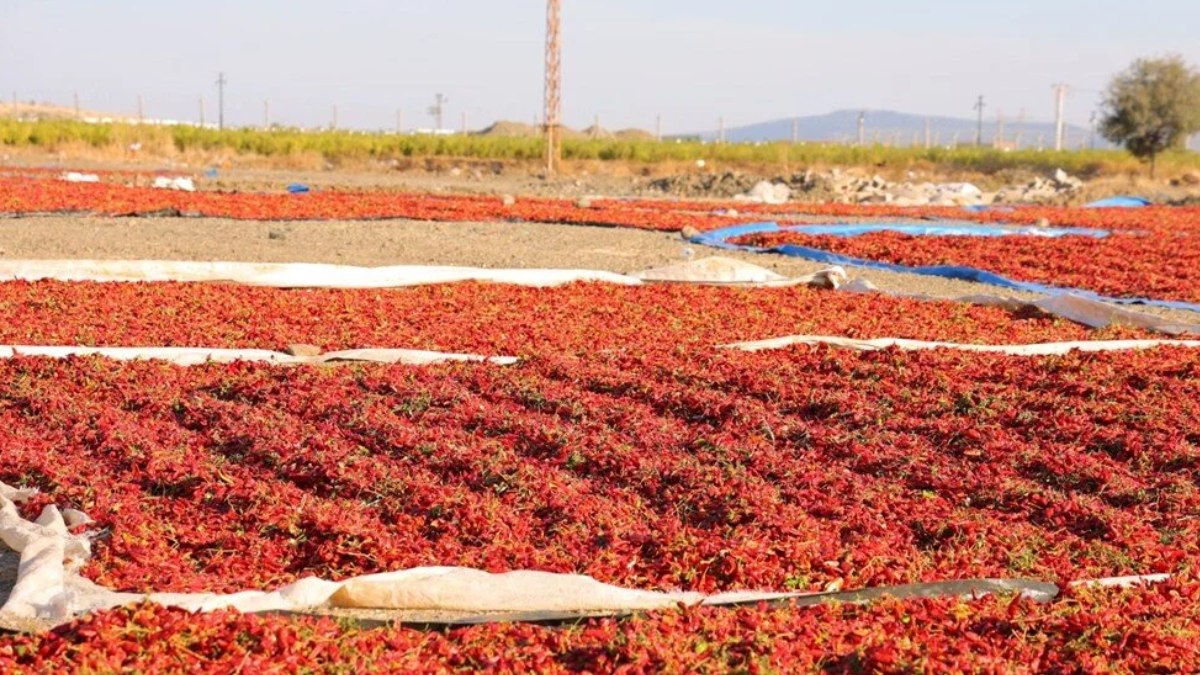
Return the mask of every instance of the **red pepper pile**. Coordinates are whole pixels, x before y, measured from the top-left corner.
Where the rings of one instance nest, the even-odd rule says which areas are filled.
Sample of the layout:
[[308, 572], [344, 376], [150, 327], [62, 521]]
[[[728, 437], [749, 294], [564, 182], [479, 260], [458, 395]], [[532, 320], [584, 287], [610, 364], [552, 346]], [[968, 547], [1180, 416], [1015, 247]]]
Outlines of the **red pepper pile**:
[[[49, 502], [82, 507], [112, 532], [85, 573], [120, 589], [217, 590], [272, 586], [311, 574], [333, 577], [418, 565], [454, 563], [494, 570], [530, 568], [587, 573], [605, 581], [646, 588], [818, 588], [839, 580], [848, 587], [979, 576], [1023, 576], [1057, 580], [1163, 571], [1190, 578], [1200, 557], [1200, 454], [1194, 421], [1200, 413], [1200, 353], [1181, 349], [1032, 359], [950, 352], [853, 354], [819, 347], [775, 352], [534, 357], [519, 366], [365, 367], [327, 370], [241, 365], [180, 368], [159, 364], [19, 359], [0, 366], [5, 461], [0, 480], [43, 488], [28, 514]], [[137, 613], [132, 629], [123, 611], [33, 642], [40, 649], [107, 653], [114, 658], [154, 657], [168, 647], [146, 637], [158, 632], [209, 645], [187, 659], [223, 658], [218, 645], [233, 639], [245, 650], [276, 649], [308, 664], [308, 649], [362, 641], [397, 658], [413, 658], [412, 642], [443, 641], [434, 658], [469, 667], [476, 649], [526, 663], [687, 662], [680, 659], [774, 659], [785, 665], [840, 658], [899, 664], [916, 657], [983, 665], [991, 658], [1022, 660], [1035, 653], [1050, 668], [1081, 649], [1097, 663], [1128, 657], [1137, 665], [1196, 648], [1196, 586], [1188, 582], [1095, 601], [1062, 600], [1047, 608], [1004, 601], [890, 604], [863, 610], [798, 610], [794, 615], [723, 612], [663, 616], [617, 626], [602, 622], [563, 637], [532, 628], [477, 629], [434, 638], [396, 631], [324, 638], [331, 628], [294, 628], [274, 620], [188, 617], [159, 609]], [[570, 649], [571, 641], [615, 632], [630, 641], [615, 651]], [[262, 629], [309, 635], [290, 647], [235, 639]], [[691, 652], [697, 631], [716, 634], [710, 655]], [[907, 640], [893, 645], [871, 630], [898, 630]], [[0, 655], [32, 657], [6, 639]], [[1145, 651], [1116, 652], [1119, 643]]]
[[972, 237], [962, 236], [915, 236], [889, 232], [872, 233], [855, 237], [815, 236], [792, 232], [742, 237], [734, 243], [771, 247], [783, 244], [794, 244], [871, 260], [915, 266], [944, 265], [964, 265], [991, 271], [1014, 279], [1071, 288], [1082, 288], [1111, 296], [1200, 301], [1200, 215], [1158, 210], [1147, 214], [1146, 227], [1137, 233], [1118, 232], [1102, 239], [1080, 236], [1053, 238], [1034, 236]]
[[125, 590], [224, 590], [275, 585], [309, 574], [335, 577], [448, 562], [493, 570], [525, 568], [583, 572], [625, 586], [713, 591], [747, 588], [819, 588], [838, 579], [851, 587], [968, 577], [1025, 575], [1061, 579], [1184, 571], [1200, 557], [1200, 465], [1193, 422], [1200, 413], [1200, 353], [1188, 349], [1035, 359], [956, 353], [854, 353], [805, 348], [758, 354], [728, 352], [532, 358], [519, 366], [385, 367], [322, 370], [239, 365], [185, 369], [159, 364], [23, 359], [0, 365], [0, 424], [7, 440], [0, 480], [42, 487], [48, 500], [81, 507], [114, 533], [88, 570], [97, 580]]
[[632, 287], [582, 283], [547, 289], [472, 283], [427, 286], [395, 291], [357, 290], [279, 290], [218, 284], [118, 284], [45, 282], [0, 284], [0, 344], [77, 344], [93, 346], [183, 346], [281, 349], [293, 342], [308, 342], [331, 350], [362, 347], [399, 347], [498, 354], [571, 353], [592, 350], [692, 350], [732, 342], [800, 334], [838, 335], [862, 338], [890, 337], [982, 343], [1020, 343], [1155, 336], [1127, 327], [1094, 331], [1068, 321], [955, 302], [923, 302], [880, 295], [836, 293], [806, 288], [743, 289], [666, 285]]

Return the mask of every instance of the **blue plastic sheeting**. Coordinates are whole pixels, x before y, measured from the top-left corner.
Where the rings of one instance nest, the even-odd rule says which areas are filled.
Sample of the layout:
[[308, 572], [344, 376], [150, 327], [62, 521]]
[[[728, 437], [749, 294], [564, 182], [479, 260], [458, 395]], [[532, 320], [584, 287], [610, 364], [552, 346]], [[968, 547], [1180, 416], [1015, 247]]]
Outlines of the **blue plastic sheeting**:
[[962, 208], [969, 212], [978, 213], [991, 211], [1004, 212], [1011, 212], [1015, 210], [1012, 206], [975, 205], [969, 205]]
[[298, 183], [294, 183], [287, 186], [287, 192], [294, 194], [299, 194], [308, 193], [311, 189], [306, 185]]
[[1138, 208], [1148, 206], [1153, 203], [1146, 198], [1134, 196], [1117, 196], [1110, 198], [1096, 201], [1085, 205], [1085, 208]]
[[1123, 305], [1141, 305], [1189, 311], [1200, 312], [1200, 304], [1179, 301], [1159, 300], [1144, 298], [1118, 298], [1101, 295], [1089, 290], [1058, 287], [1037, 283], [1016, 281], [989, 271], [971, 267], [947, 265], [939, 266], [913, 266], [856, 258], [812, 248], [789, 244], [768, 248], [732, 244], [727, 240], [747, 235], [783, 232], [792, 228], [782, 228], [774, 222], [762, 222], [728, 227], [703, 233], [692, 238], [692, 243], [723, 249], [765, 253], [774, 253], [811, 260], [820, 263], [955, 279], [993, 285], [1012, 290], [1045, 294], [1071, 293], [1085, 298]]
[[780, 228], [781, 231], [795, 232], [814, 235], [827, 235], [843, 237], [852, 237], [879, 232], [892, 232], [915, 236], [962, 236], [991, 237], [1019, 235], [1052, 237], [1073, 236], [1084, 236], [1096, 238], [1108, 237], [1109, 232], [1105, 230], [1086, 228], [1057, 228], [998, 226], [966, 222], [960, 223], [946, 221], [935, 224], [881, 223], [849, 224], [829, 224], [786, 226]]

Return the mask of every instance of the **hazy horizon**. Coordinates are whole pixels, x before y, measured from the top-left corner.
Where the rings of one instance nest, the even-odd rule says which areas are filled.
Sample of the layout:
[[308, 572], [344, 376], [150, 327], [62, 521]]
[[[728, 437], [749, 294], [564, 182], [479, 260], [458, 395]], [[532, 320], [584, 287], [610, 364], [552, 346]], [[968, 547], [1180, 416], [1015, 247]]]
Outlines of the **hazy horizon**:
[[[605, 128], [652, 128], [661, 114], [665, 133], [710, 131], [722, 116], [729, 127], [858, 107], [969, 119], [977, 94], [987, 97], [986, 116], [1044, 121], [1053, 118], [1051, 85], [1062, 81], [1075, 87], [1066, 107], [1069, 122], [1085, 125], [1107, 80], [1137, 57], [1177, 53], [1193, 64], [1200, 62], [1200, 44], [1190, 35], [1200, 23], [1200, 2], [1151, 0], [1130, 11], [1128, 3], [1018, 0], [967, 9], [948, 0], [919, 0], [901, 7], [878, 0], [864, 0], [853, 9], [765, 0], [750, 8], [709, 0], [614, 1], [584, 5], [564, 0], [564, 120], [569, 126], [588, 127], [596, 114]], [[300, 126], [329, 125], [336, 104], [341, 128], [392, 129], [400, 108], [407, 128], [433, 126], [427, 110], [437, 92], [447, 95], [446, 128], [458, 128], [464, 111], [473, 129], [500, 119], [532, 123], [541, 110], [545, 2], [540, 0], [411, 2], [357, 1], [331, 6], [309, 0], [245, 3], [217, 0], [201, 5], [126, 0], [102, 4], [71, 0], [0, 0], [0, 85], [3, 96], [69, 105], [77, 92], [84, 108], [132, 116], [142, 93], [148, 118], [196, 120], [202, 95], [208, 121], [216, 120], [216, 73], [227, 74], [226, 117], [230, 125], [261, 125], [265, 100], [269, 100], [272, 122]]]

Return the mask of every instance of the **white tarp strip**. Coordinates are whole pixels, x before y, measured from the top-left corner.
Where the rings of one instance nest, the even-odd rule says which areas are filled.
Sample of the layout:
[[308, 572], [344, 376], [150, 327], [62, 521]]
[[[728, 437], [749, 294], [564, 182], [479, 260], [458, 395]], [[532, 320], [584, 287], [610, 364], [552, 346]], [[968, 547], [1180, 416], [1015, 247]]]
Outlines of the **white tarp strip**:
[[1073, 581], [1068, 585], [1075, 587], [1129, 588], [1166, 582], [1170, 579], [1170, 574], [1160, 573], [1154, 574], [1114, 577], [1100, 579], [1082, 580]]
[[386, 288], [470, 281], [499, 283], [538, 287], [556, 286], [579, 281], [594, 281], [636, 286], [640, 281], [632, 277], [604, 271], [560, 269], [493, 269], [446, 266], [424, 266], [406, 265], [379, 267], [362, 267], [309, 263], [261, 263], [137, 260], [0, 260], [0, 281], [34, 281], [39, 280], [117, 282], [222, 282], [282, 288], [333, 288], [354, 289]]
[[170, 347], [94, 347], [72, 346], [0, 346], [0, 360], [20, 356], [36, 356], [54, 358], [66, 358], [74, 356], [99, 356], [121, 361], [140, 360], [159, 360], [182, 366], [200, 365], [208, 362], [225, 363], [239, 361], [288, 365], [318, 364], [340, 362], [366, 362], [413, 365], [425, 365], [450, 362], [485, 362], [497, 365], [513, 365], [518, 359], [508, 356], [492, 356], [403, 349], [360, 349], [329, 352], [311, 356], [301, 356], [267, 350]]
[[797, 335], [757, 341], [744, 342], [721, 345], [720, 348], [752, 352], [785, 348], [794, 345], [828, 345], [863, 351], [874, 351], [895, 347], [907, 351], [938, 349], [950, 349], [963, 351], [997, 353], [1019, 356], [1061, 355], [1072, 351], [1095, 352], [1146, 349], [1162, 346], [1200, 347], [1200, 341], [1176, 340], [1140, 340], [1084, 341], [1014, 345], [987, 345], [924, 341], [896, 338], [858, 339], [828, 336]]
[[604, 271], [565, 269], [493, 269], [464, 267], [403, 265], [380, 267], [363, 267], [309, 263], [268, 263], [126, 260], [0, 260], [0, 281], [35, 281], [39, 280], [113, 282], [220, 282], [280, 288], [331, 288], [354, 289], [387, 288], [472, 281], [539, 287], [550, 287], [576, 282], [602, 282], [623, 285], [638, 285], [644, 283], [686, 283], [711, 285], [778, 286], [810, 285], [835, 289], [847, 278], [844, 269], [836, 267], [798, 278], [788, 278], [756, 265], [721, 257], [710, 257], [628, 275]]

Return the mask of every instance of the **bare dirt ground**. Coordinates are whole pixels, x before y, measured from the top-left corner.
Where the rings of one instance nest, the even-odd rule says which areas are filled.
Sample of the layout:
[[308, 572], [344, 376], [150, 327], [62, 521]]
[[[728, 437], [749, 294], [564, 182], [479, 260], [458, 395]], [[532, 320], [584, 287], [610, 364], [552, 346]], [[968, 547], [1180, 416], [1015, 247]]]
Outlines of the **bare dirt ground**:
[[[334, 221], [261, 222], [222, 219], [166, 218], [139, 219], [47, 216], [0, 220], [0, 257], [14, 259], [128, 259], [217, 260], [256, 262], [309, 262], [369, 266], [408, 264], [508, 268], [590, 269], [629, 273], [718, 254], [751, 262], [787, 276], [802, 276], [828, 266], [779, 255], [719, 251], [689, 244], [677, 234], [627, 229], [532, 223], [442, 223], [402, 220], [356, 222]], [[910, 275], [872, 272], [862, 275], [886, 290], [948, 296], [982, 292], [990, 286]]]

